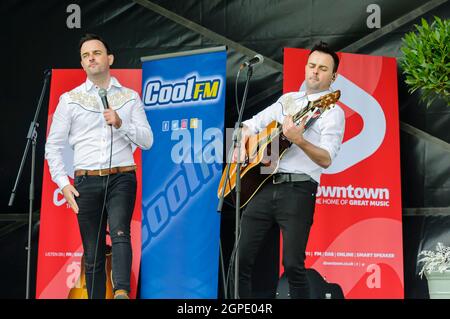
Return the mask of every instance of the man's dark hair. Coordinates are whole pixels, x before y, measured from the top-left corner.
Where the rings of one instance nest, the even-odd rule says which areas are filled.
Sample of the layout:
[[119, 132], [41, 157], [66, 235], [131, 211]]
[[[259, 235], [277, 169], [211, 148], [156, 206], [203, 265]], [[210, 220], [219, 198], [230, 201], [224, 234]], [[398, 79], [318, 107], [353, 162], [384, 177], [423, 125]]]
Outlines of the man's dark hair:
[[334, 63], [333, 69], [333, 73], [336, 73], [339, 65], [339, 58], [337, 54], [331, 49], [329, 48], [328, 44], [322, 41], [319, 41], [321, 42], [315, 44], [312, 48], [309, 54], [310, 55], [315, 51], [323, 52], [332, 56]]
[[80, 40], [79, 43], [79, 50], [81, 53], [81, 48], [84, 43], [91, 40], [97, 40], [103, 43], [107, 51], [107, 55], [109, 55], [113, 54], [105, 40], [104, 40], [99, 36], [95, 34], [90, 33], [86, 33], [88, 34], [83, 35]]

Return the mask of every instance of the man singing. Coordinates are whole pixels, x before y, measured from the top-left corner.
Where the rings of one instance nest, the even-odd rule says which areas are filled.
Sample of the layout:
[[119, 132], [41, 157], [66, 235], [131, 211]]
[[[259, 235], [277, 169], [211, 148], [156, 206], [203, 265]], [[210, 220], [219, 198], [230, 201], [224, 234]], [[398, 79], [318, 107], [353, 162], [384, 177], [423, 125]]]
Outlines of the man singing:
[[[132, 256], [130, 226], [135, 203], [137, 185], [133, 155], [133, 148], [149, 149], [153, 142], [153, 135], [138, 93], [121, 85], [118, 80], [110, 75], [110, 67], [113, 63], [114, 57], [107, 43], [97, 35], [87, 34], [81, 38], [79, 46], [82, 67], [88, 77], [84, 83], [61, 96], [53, 118], [45, 149], [45, 154], [53, 181], [60, 187], [67, 202], [77, 216], [84, 252], [87, 291], [90, 299], [105, 298], [106, 286], [105, 259], [106, 241], [106, 227], [108, 223], [112, 246], [112, 278], [114, 299], [129, 299]], [[73, 186], [69, 180], [63, 163], [62, 150], [68, 141], [74, 152], [74, 163], [75, 177]], [[99, 97], [99, 93], [106, 94], [107, 103]]]

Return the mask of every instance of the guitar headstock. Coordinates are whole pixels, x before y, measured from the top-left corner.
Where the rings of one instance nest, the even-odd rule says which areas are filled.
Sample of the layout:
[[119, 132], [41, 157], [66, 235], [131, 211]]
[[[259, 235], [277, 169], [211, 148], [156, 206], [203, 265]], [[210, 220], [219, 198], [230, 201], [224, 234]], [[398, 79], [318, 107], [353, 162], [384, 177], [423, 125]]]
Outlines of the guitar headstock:
[[339, 89], [335, 91], [330, 93], [323, 96], [319, 99], [313, 102], [314, 106], [314, 107], [318, 107], [323, 109], [322, 111], [328, 110], [330, 107], [330, 105], [332, 105], [336, 103], [339, 99], [341, 94]]

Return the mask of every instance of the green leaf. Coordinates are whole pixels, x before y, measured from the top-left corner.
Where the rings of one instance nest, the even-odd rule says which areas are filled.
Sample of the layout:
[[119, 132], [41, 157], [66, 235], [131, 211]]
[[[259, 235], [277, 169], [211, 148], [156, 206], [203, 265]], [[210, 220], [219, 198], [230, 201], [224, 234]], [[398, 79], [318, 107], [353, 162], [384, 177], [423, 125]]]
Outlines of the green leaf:
[[450, 103], [450, 85], [449, 81], [450, 71], [450, 21], [447, 19], [442, 19], [435, 16], [430, 25], [423, 17], [420, 25], [413, 25], [417, 32], [411, 32], [405, 33], [400, 50], [402, 55], [399, 59], [399, 64], [405, 77], [405, 83], [410, 87], [409, 92], [411, 93], [420, 88], [422, 94], [421, 98], [429, 104], [437, 97], [441, 97]]

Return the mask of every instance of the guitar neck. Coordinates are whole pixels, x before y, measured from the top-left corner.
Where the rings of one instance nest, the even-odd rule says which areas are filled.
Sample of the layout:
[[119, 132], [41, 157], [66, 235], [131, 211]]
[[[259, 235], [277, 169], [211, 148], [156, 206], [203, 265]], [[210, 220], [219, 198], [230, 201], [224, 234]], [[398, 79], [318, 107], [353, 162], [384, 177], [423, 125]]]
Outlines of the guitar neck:
[[[293, 115], [293, 122], [295, 123], [301, 120], [307, 113], [316, 108], [320, 108], [321, 112], [323, 112], [331, 107], [329, 106], [337, 102], [340, 96], [340, 90], [336, 91], [328, 94], [315, 101], [309, 101], [306, 107], [301, 110]], [[274, 139], [279, 135], [282, 135], [282, 125], [277, 123], [276, 129], [271, 132], [261, 140], [257, 142], [258, 146], [264, 145], [266, 143], [270, 142]]]
[[[293, 121], [294, 123], [298, 121], [306, 115], [314, 106], [314, 102], [310, 101], [306, 107], [300, 111], [293, 115]], [[277, 135], [282, 134], [282, 125], [278, 126], [275, 134], [272, 134], [272, 139], [277, 136]]]

